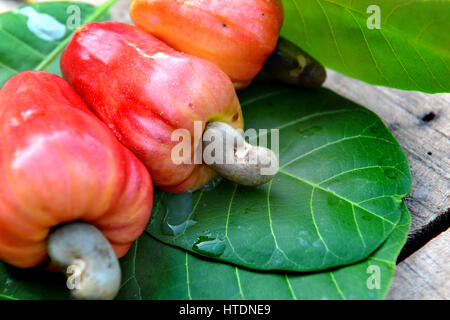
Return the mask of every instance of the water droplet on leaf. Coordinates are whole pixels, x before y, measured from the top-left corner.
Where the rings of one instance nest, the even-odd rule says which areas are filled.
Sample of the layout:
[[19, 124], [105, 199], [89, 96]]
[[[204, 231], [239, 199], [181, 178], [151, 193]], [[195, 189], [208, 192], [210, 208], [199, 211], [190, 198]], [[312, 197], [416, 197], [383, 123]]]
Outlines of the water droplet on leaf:
[[172, 225], [168, 223], [163, 223], [162, 226], [162, 232], [163, 234], [172, 236], [176, 237], [185, 233], [188, 228], [196, 224], [197, 222], [193, 220], [189, 220], [177, 225]]
[[24, 7], [17, 10], [20, 14], [25, 16], [28, 18], [27, 22], [27, 26], [30, 31], [36, 36], [41, 39], [47, 41], [54, 41], [63, 38], [66, 33], [66, 29], [65, 25], [60, 22], [53, 17], [49, 15], [44, 13], [40, 13], [31, 7]]
[[213, 257], [218, 257], [224, 253], [226, 245], [224, 240], [221, 240], [217, 238], [213, 238], [205, 236], [200, 236], [197, 241], [193, 244], [192, 250], [206, 256]]

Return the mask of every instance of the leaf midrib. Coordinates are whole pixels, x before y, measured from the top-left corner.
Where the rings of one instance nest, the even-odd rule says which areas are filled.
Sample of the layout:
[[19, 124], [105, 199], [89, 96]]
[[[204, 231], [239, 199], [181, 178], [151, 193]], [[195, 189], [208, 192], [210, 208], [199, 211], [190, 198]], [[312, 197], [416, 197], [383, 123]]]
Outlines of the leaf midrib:
[[8, 300], [22, 300], [19, 298], [15, 298], [15, 297], [3, 294], [0, 294], [0, 297], [5, 299]]

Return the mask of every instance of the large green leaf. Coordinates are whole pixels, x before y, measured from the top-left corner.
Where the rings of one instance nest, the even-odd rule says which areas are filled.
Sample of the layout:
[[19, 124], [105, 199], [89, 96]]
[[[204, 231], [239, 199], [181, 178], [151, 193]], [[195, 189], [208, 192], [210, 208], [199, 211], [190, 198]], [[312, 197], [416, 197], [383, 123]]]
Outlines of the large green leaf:
[[[134, 244], [127, 255], [121, 260], [122, 272], [122, 285], [118, 298], [123, 299], [376, 299], [385, 297], [395, 270], [395, 260], [406, 239], [410, 223], [410, 217], [406, 207], [402, 206], [402, 218], [384, 244], [365, 260], [352, 265], [314, 273], [278, 273], [258, 272], [211, 260], [162, 243], [145, 233]], [[41, 270], [20, 270], [0, 263], [0, 299], [68, 299], [68, 292], [64, 285], [66, 279], [60, 274], [46, 273]], [[380, 287], [369, 287], [367, 283], [374, 285], [368, 278], [378, 272]]]
[[70, 28], [76, 20], [73, 14], [77, 12], [72, 5], [79, 7], [81, 25], [93, 21], [101, 21], [109, 19], [107, 11], [116, 0], [110, 0], [98, 7], [80, 2], [51, 2], [22, 7], [0, 15], [0, 87], [13, 75], [26, 70], [42, 70], [60, 75], [59, 60], [60, 55], [69, 41], [74, 30]]
[[395, 226], [401, 215], [402, 198], [409, 193], [411, 181], [407, 160], [401, 148], [386, 127], [374, 113], [341, 97], [326, 89], [305, 92], [292, 88], [253, 86], [240, 95], [247, 128], [280, 128], [280, 169], [273, 181], [266, 185], [256, 188], [243, 187], [224, 180], [214, 187], [192, 193], [176, 194], [157, 193], [151, 222], [147, 230], [159, 240], [204, 255], [254, 269], [271, 270], [312, 271], [353, 263], [365, 258], [383, 243]]
[[[122, 287], [118, 298], [127, 299], [299, 299], [377, 299], [382, 298], [386, 295], [394, 273], [396, 258], [406, 239], [410, 222], [410, 217], [406, 207], [402, 205], [402, 216], [401, 220], [384, 244], [374, 253], [365, 260], [352, 265], [315, 273], [291, 273], [287, 274], [279, 273], [257, 272], [204, 258], [180, 249], [166, 245], [145, 234], [136, 242], [122, 262], [124, 277]], [[376, 286], [376, 277], [379, 277], [379, 287]]]
[[[356, 1], [342, 0], [283, 0], [285, 11], [285, 21], [281, 34], [294, 42], [326, 66], [356, 78], [370, 83], [409, 90], [418, 90], [426, 92], [450, 92], [450, 1], [398, 0], [360, 0]], [[366, 26], [368, 20], [376, 12], [371, 10], [373, 5], [378, 6], [380, 10], [380, 29], [370, 29]]]

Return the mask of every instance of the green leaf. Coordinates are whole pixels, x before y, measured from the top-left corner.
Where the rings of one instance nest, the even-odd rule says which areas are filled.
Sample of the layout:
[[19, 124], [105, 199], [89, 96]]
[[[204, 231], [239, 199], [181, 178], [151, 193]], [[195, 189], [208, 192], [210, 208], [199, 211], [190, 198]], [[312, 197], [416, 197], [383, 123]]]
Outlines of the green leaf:
[[60, 75], [59, 60], [61, 54], [75, 30], [71, 28], [74, 21], [70, 18], [75, 12], [73, 5], [79, 8], [81, 25], [93, 21], [103, 21], [109, 19], [108, 9], [114, 4], [116, 0], [110, 0], [98, 7], [79, 2], [48, 2], [22, 7], [0, 15], [0, 87], [11, 77], [20, 72], [27, 70], [42, 70]]
[[[166, 245], [145, 234], [135, 243], [127, 255], [122, 261], [123, 277], [123, 283], [118, 298], [127, 299], [255, 299], [379, 299], [385, 296], [390, 285], [395, 269], [395, 260], [406, 239], [410, 223], [410, 217], [406, 207], [402, 205], [402, 218], [384, 244], [374, 253], [364, 260], [355, 264], [321, 272], [313, 273], [280, 273], [258, 272], [207, 259], [177, 248]], [[377, 280], [379, 280], [379, 286], [377, 290]]]
[[0, 300], [24, 300], [47, 299], [56, 300], [69, 298], [69, 292], [65, 286], [66, 278], [62, 273], [46, 272], [38, 268], [25, 270], [16, 268], [0, 262]]
[[[135, 243], [125, 257], [121, 259], [122, 283], [118, 299], [272, 299], [379, 299], [385, 296], [389, 288], [395, 269], [395, 260], [406, 239], [410, 223], [410, 217], [406, 207], [402, 205], [402, 218], [384, 244], [367, 259], [356, 264], [316, 273], [278, 273], [258, 272], [214, 261], [162, 243], [145, 233]], [[69, 299], [68, 290], [64, 288], [65, 280], [64, 275], [34, 270], [22, 270], [0, 263], [0, 299]], [[380, 289], [367, 287], [367, 283], [372, 272], [379, 272]], [[368, 269], [370, 265], [380, 269]]]
[[280, 162], [280, 171], [269, 184], [256, 188], [243, 187], [224, 180], [213, 188], [209, 188], [192, 193], [172, 194], [157, 192], [151, 221], [147, 230], [159, 240], [199, 254], [254, 269], [269, 270], [314, 271], [353, 263], [364, 259], [384, 242], [400, 219], [403, 197], [409, 193], [411, 181], [407, 159], [397, 142], [379, 118], [372, 112], [326, 89], [302, 91], [293, 88], [253, 86], [240, 94], [247, 128], [279, 128]]
[[[164, 244], [145, 233], [134, 244], [127, 255], [121, 260], [122, 274], [122, 285], [118, 299], [271, 299], [372, 299], [383, 298], [387, 292], [395, 270], [395, 260], [406, 239], [409, 228], [410, 218], [406, 207], [402, 206], [402, 218], [384, 244], [367, 259], [356, 264], [316, 273], [278, 273], [258, 272], [210, 260]], [[63, 275], [36, 270], [22, 270], [0, 263], [0, 299], [69, 299], [68, 291], [65, 287], [65, 279]], [[379, 289], [369, 289], [366, 284], [374, 269], [368, 269], [371, 264], [379, 268], [380, 284]]]
[[[340, 0], [283, 0], [285, 11], [285, 21], [281, 34], [298, 45], [323, 64], [328, 67], [369, 83], [409, 90], [417, 90], [432, 93], [450, 91], [450, 32], [450, 1], [396, 0], [360, 0], [356, 1]], [[371, 11], [374, 5], [380, 9], [380, 29], [369, 29], [375, 11]]]

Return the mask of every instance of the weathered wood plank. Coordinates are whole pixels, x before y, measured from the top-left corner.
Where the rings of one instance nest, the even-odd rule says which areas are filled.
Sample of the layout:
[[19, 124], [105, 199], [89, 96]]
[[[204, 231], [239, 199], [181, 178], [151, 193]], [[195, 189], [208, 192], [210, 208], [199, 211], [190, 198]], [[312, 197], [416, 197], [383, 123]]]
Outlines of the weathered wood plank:
[[427, 245], [415, 253], [397, 266], [396, 275], [390, 291], [386, 299], [395, 300], [446, 300], [450, 299], [450, 230], [449, 230], [430, 241]]

